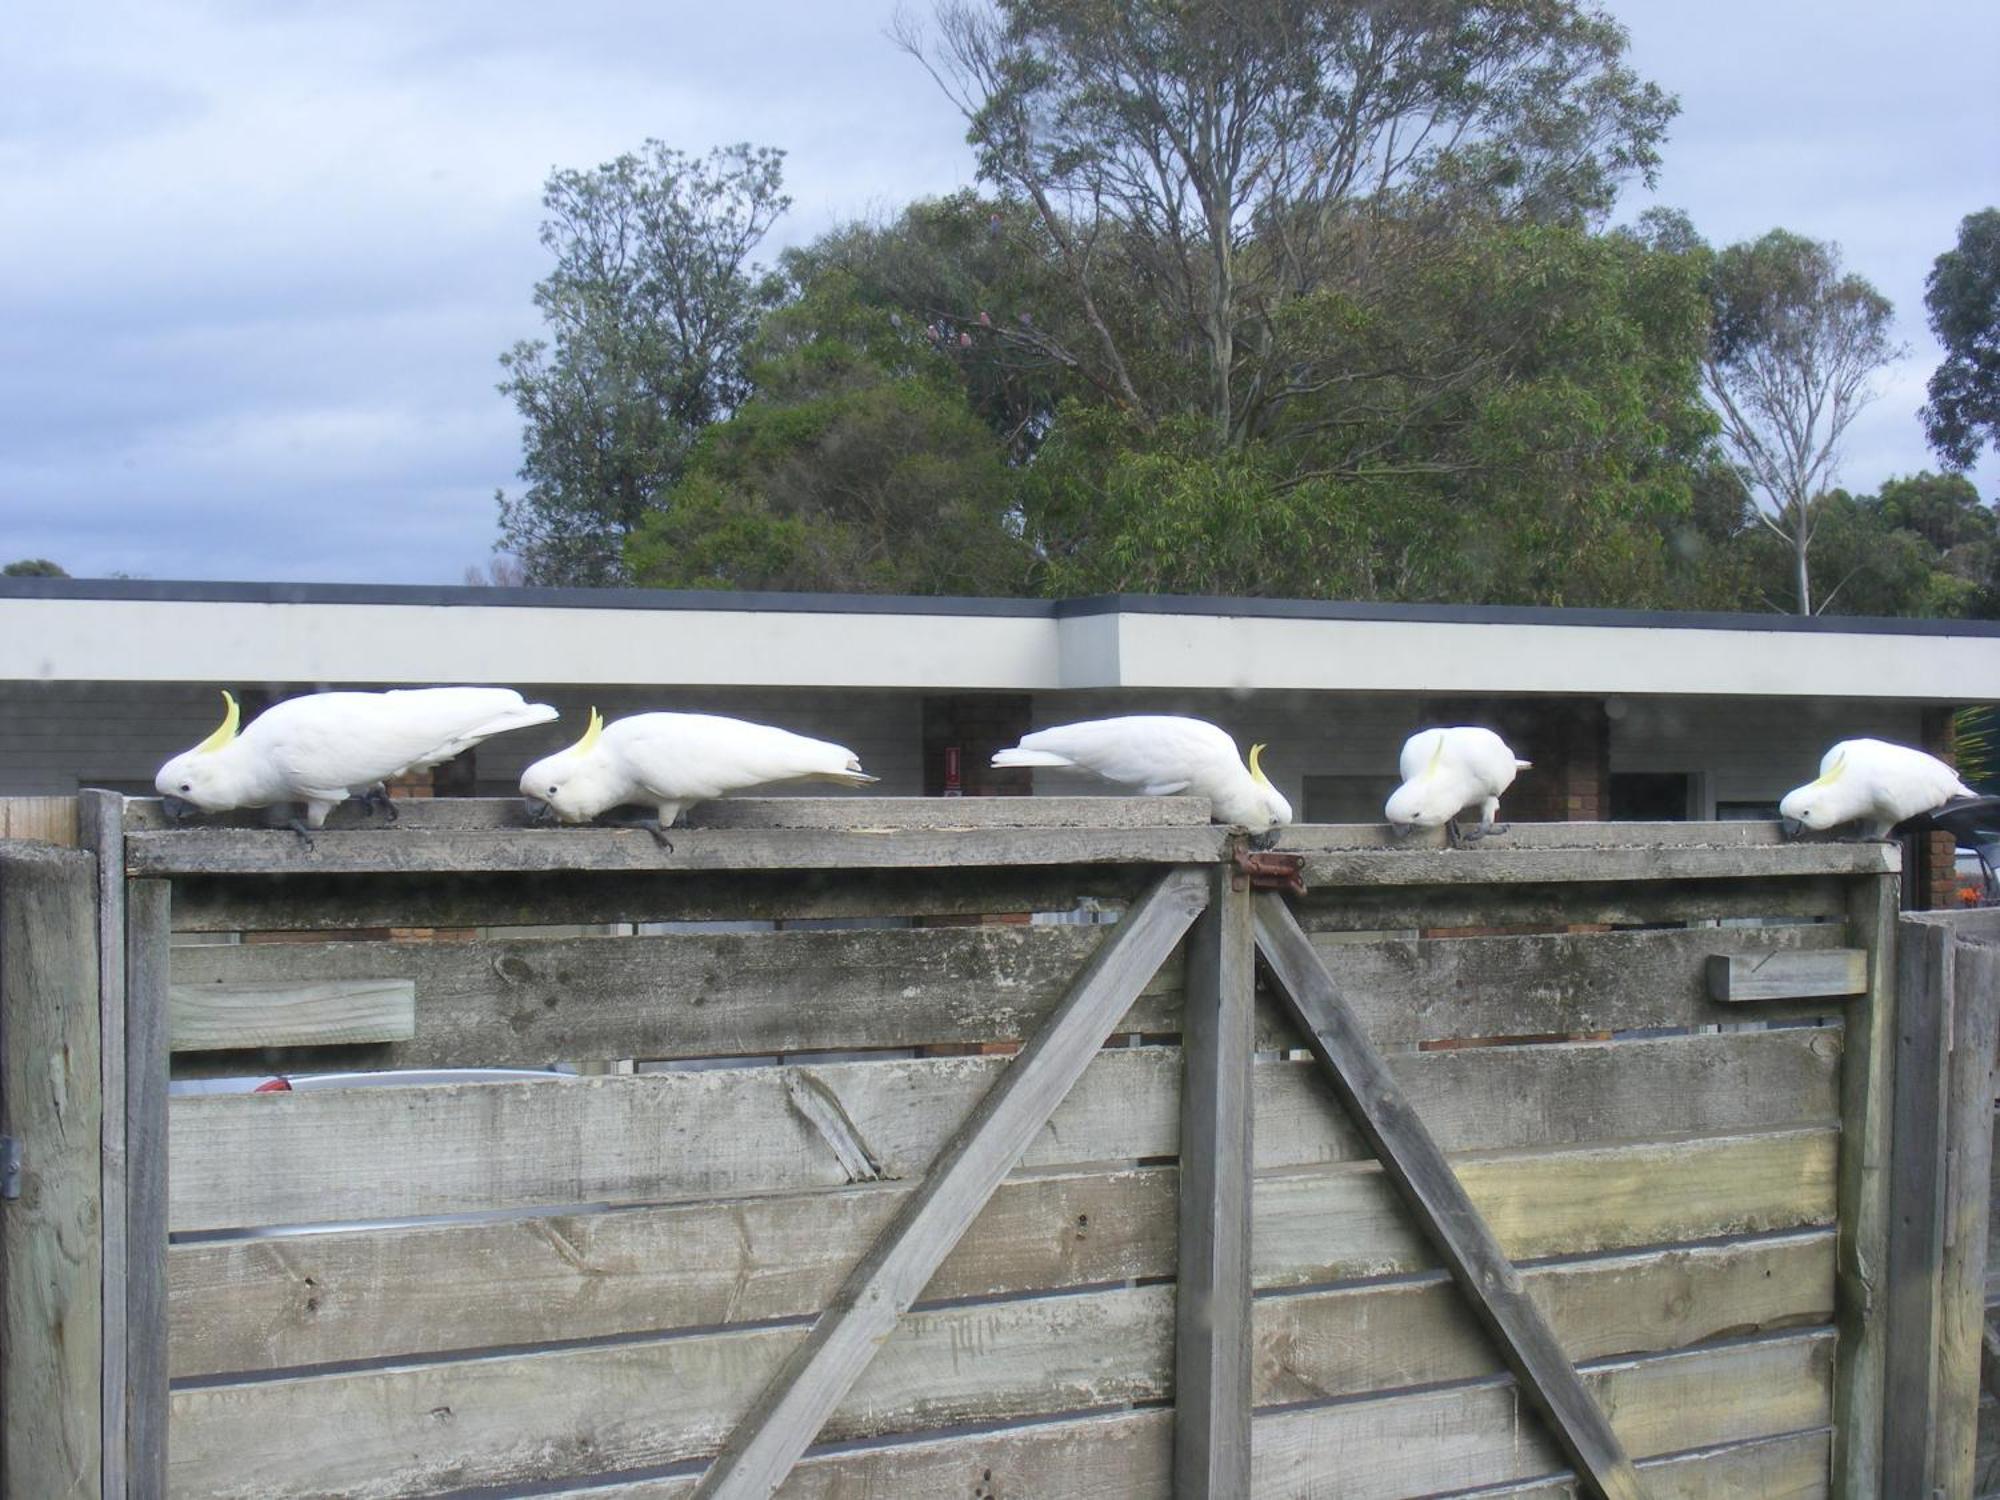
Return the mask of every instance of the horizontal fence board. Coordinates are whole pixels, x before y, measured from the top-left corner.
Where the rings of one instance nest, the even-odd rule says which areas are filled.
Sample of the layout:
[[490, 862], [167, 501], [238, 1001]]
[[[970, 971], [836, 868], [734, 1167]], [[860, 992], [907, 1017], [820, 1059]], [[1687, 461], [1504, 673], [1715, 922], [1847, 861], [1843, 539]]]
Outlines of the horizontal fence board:
[[69, 796], [41, 796], [37, 797], [0, 797], [0, 839], [44, 842], [66, 847], [76, 847], [78, 835], [77, 798]]
[[[1833, 1235], [1824, 1230], [1773, 1239], [1522, 1267], [1523, 1284], [1573, 1362], [1698, 1345], [1720, 1336], [1824, 1324], [1833, 1312]], [[1415, 1281], [1262, 1297], [1255, 1302], [1254, 1399], [1259, 1406], [1284, 1405], [1483, 1377], [1503, 1368], [1486, 1334], [1470, 1317], [1456, 1285], [1442, 1275]]]
[[[1494, 1383], [1259, 1415], [1254, 1430], [1253, 1497], [1318, 1496], [1332, 1490], [1344, 1500], [1383, 1500], [1505, 1483], [1562, 1469], [1536, 1418], [1511, 1384]], [[1635, 1458], [1823, 1426], [1830, 1420], [1833, 1336], [1825, 1331], [1705, 1351], [1600, 1365], [1580, 1372], [1602, 1402], [1623, 1445]]]
[[279, 881], [190, 876], [174, 880], [173, 929], [203, 933], [248, 930], [332, 931], [405, 927], [593, 926], [613, 922], [825, 919], [892, 916], [953, 917], [1072, 909], [1085, 900], [1121, 906], [1133, 901], [1158, 873], [1141, 867], [1111, 865], [1062, 868], [815, 870], [692, 873], [661, 870], [638, 874], [462, 874], [445, 881], [427, 875], [383, 874], [362, 881], [346, 876], [289, 876]]
[[[909, 1191], [904, 1185], [883, 1184], [808, 1194], [464, 1225], [422, 1226], [177, 1245], [170, 1251], [172, 1355], [175, 1376], [246, 1371], [807, 1315], [820, 1307]], [[1835, 1132], [1823, 1129], [1567, 1150], [1472, 1155], [1456, 1162], [1462, 1180], [1508, 1254], [1517, 1260], [1826, 1224], [1832, 1220]], [[1005, 1183], [926, 1289], [926, 1298], [988, 1296], [1174, 1274], [1177, 1173], [1170, 1167], [1015, 1178]], [[1377, 1167], [1360, 1163], [1261, 1174], [1254, 1183], [1253, 1280], [1262, 1287], [1428, 1271], [1437, 1264]]]
[[[1650, 849], [1711, 851], [1787, 845], [1781, 825], [1776, 821], [1658, 822], [1515, 822], [1502, 834], [1493, 835], [1489, 849], [1574, 851]], [[1283, 828], [1275, 847], [1280, 850], [1311, 855], [1375, 851], [1418, 852], [1447, 850], [1447, 836], [1442, 828], [1399, 835], [1387, 824], [1301, 824]], [[1468, 845], [1450, 853], [1483, 853]]]
[[1716, 953], [1708, 959], [1708, 985], [1714, 1000], [1727, 1003], [1766, 1002], [1809, 997], [1846, 997], [1866, 991], [1869, 955], [1865, 949], [1839, 949], [1825, 952], [1773, 953], [1758, 955]]
[[[1814, 956], [1844, 939], [1844, 930], [1833, 923], [1752, 929], [1708, 929], [1568, 935], [1497, 936], [1356, 943], [1327, 938], [1314, 947], [1376, 1047], [1393, 1048], [1428, 1040], [1699, 1025], [1743, 1020], [1740, 1012], [1710, 1000], [1705, 983], [1706, 964], [1715, 953], [1732, 953], [1748, 964]], [[1794, 1007], [1809, 1013], [1838, 1008], [1823, 1004]]]
[[[839, 1156], [785, 1097], [789, 1076], [807, 1072], [839, 1106], [889, 1180], [918, 1175], [1008, 1060], [969, 1056], [585, 1078], [175, 1098], [170, 1116], [172, 1228], [182, 1230], [403, 1217], [518, 1206], [658, 1201], [845, 1185]], [[1605, 1043], [1492, 1048], [1400, 1054], [1393, 1065], [1412, 1100], [1445, 1150], [1522, 1147], [1830, 1123], [1834, 1119], [1840, 1033], [1830, 1027]], [[1174, 1155], [1178, 1148], [1179, 1049], [1154, 1046], [1101, 1053], [1025, 1155], [1027, 1168]], [[1262, 1168], [1367, 1157], [1368, 1153], [1309, 1062], [1263, 1064], [1256, 1072], [1257, 1158]]]
[[[327, 1491], [367, 1497], [562, 1478], [606, 1467], [672, 1462], [709, 1453], [803, 1329], [776, 1328], [184, 1390], [173, 1398], [172, 1487], [184, 1494], [289, 1496]], [[903, 1319], [821, 1434], [826, 1441], [1171, 1395], [1173, 1288], [1154, 1286], [917, 1312]], [[1831, 1305], [1831, 1235], [1812, 1235], [1528, 1268], [1522, 1277], [1560, 1336], [1582, 1356], [1682, 1348], [1731, 1332], [1820, 1318]], [[1498, 1362], [1445, 1277], [1260, 1299], [1254, 1309], [1258, 1402], [1297, 1400], [1303, 1383], [1318, 1397], [1485, 1376]], [[323, 1454], [303, 1446], [325, 1431]]]
[[1212, 826], [1141, 828], [996, 828], [936, 830], [710, 829], [673, 830], [669, 849], [640, 829], [594, 827], [482, 831], [432, 831], [398, 825], [373, 829], [316, 833], [311, 845], [289, 830], [194, 829], [127, 834], [127, 872], [133, 876], [553, 872], [708, 871], [1029, 866], [1117, 863], [1170, 864], [1213, 863], [1227, 856], [1230, 831]]
[[[1831, 1432], [1823, 1429], [1696, 1450], [1638, 1463], [1649, 1500], [1714, 1500], [1718, 1497], [1739, 1497], [1743, 1500], [1826, 1500], [1831, 1493]], [[1439, 1500], [1591, 1500], [1572, 1477], [1532, 1480], [1499, 1488], [1483, 1487]]]
[[1578, 882], [1638, 882], [1701, 879], [1763, 879], [1826, 875], [1845, 876], [1896, 873], [1900, 854], [1894, 846], [1876, 843], [1748, 845], [1732, 847], [1680, 846], [1650, 847], [1609, 843], [1590, 848], [1508, 848], [1503, 839], [1471, 848], [1401, 851], [1358, 850], [1305, 855], [1304, 876], [1309, 886], [1497, 885]]
[[[968, 1436], [922, 1440], [859, 1452], [809, 1454], [779, 1490], [777, 1500], [851, 1500], [857, 1496], [1031, 1496], [1038, 1500], [1166, 1500], [1170, 1493], [1171, 1413], [1153, 1410], [1059, 1421]], [[1823, 1500], [1828, 1493], [1830, 1437], [1823, 1429], [1702, 1449], [1638, 1462], [1651, 1500], [1715, 1500], [1716, 1496], [1754, 1497], [1758, 1500]], [[685, 1500], [695, 1492], [697, 1477], [684, 1476], [560, 1490], [576, 1500]], [[1558, 1479], [1479, 1491], [1477, 1500], [1580, 1500], [1573, 1481]], [[1268, 1441], [1282, 1437], [1286, 1424], [1301, 1419], [1267, 1415], [1259, 1424]], [[1253, 1500], [1320, 1493], [1264, 1485], [1253, 1491]]]
[[[425, 942], [209, 945], [178, 948], [173, 955], [176, 1015], [209, 988], [286, 990], [314, 982], [406, 981], [416, 986], [415, 1030], [367, 1055], [183, 1062], [182, 1071], [306, 1071], [315, 1066], [422, 1067], [520, 1065], [609, 1057], [665, 1058], [771, 1054], [1025, 1039], [1039, 1026], [1109, 927], [990, 926], [957, 928]], [[1433, 1039], [1695, 1025], [1740, 1018], [1705, 994], [1702, 965], [1717, 950], [1734, 950], [1748, 963], [1830, 947], [1843, 935], [1831, 924], [1774, 928], [1320, 944], [1320, 951], [1378, 1046], [1393, 1048]], [[1183, 963], [1178, 953], [1119, 1027], [1121, 1031], [1177, 1034]], [[1262, 1046], [1300, 1045], [1296, 1032], [1273, 1007], [1259, 1014]]]
[[[852, 796], [722, 798], [697, 803], [685, 810], [686, 825], [693, 829], [812, 829], [857, 832], [1007, 828], [1152, 828], [1202, 826], [1210, 821], [1209, 802], [1199, 797], [1068, 796], [941, 798]], [[547, 831], [530, 818], [520, 798], [421, 798], [398, 801], [397, 831], [458, 832]], [[166, 817], [157, 798], [132, 798], [126, 802], [125, 827], [128, 833], [173, 832], [195, 829], [269, 830], [274, 815], [259, 809], [203, 818], [188, 826]], [[381, 830], [383, 821], [351, 801], [329, 814], [329, 831]]]
[[[408, 979], [369, 977], [350, 979], [301, 979], [169, 985], [169, 1048], [176, 1053], [245, 1048], [405, 1041], [415, 1035], [416, 985]], [[229, 945], [228, 952], [255, 951]]]
[[1597, 923], [1640, 925], [1728, 919], [1844, 919], [1847, 912], [1847, 882], [1836, 876], [1812, 876], [1753, 881], [1722, 879], [1633, 882], [1592, 881], [1540, 885], [1319, 886], [1294, 903], [1301, 925], [1309, 931], [1372, 931], [1405, 929], [1528, 928]]
[[[370, 1054], [369, 1065], [392, 1067], [523, 1065], [604, 1057], [667, 1058], [769, 1054], [1025, 1039], [1044, 1021], [1114, 926], [1003, 926], [943, 928], [433, 942], [205, 945], [177, 948], [172, 956], [178, 996], [218, 985], [284, 987], [316, 978], [354, 982], [392, 978], [416, 987], [415, 1028], [405, 1043]], [[1177, 951], [1120, 1029], [1177, 1033], [1183, 960]]]

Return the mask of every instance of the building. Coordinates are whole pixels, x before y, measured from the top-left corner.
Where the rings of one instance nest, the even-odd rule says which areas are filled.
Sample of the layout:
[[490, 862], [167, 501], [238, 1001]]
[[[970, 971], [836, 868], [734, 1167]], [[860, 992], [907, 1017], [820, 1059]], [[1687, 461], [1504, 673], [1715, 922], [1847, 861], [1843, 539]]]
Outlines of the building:
[[[0, 795], [66, 794], [87, 785], [150, 793], [154, 767], [214, 728], [220, 686], [243, 694], [246, 708], [313, 688], [479, 682], [513, 685], [562, 709], [562, 724], [499, 739], [438, 773], [440, 792], [512, 795], [522, 766], [573, 738], [592, 704], [610, 717], [647, 708], [701, 709], [764, 720], [851, 745], [890, 795], [1027, 792], [1027, 773], [989, 771], [988, 756], [1032, 727], [1116, 712], [1178, 711], [1215, 719], [1244, 742], [1268, 741], [1264, 765], [1307, 822], [1378, 821], [1403, 737], [1428, 722], [1489, 722], [1531, 760], [1502, 815], [1546, 819], [1700, 819], [1768, 815], [1782, 791], [1811, 777], [1826, 744], [1859, 733], [1941, 748], [1954, 706], [2000, 702], [2000, 624], [1143, 597], [1054, 600], [970, 600], [690, 592], [0, 579]], [[1038, 773], [1043, 790], [1109, 790], [1071, 775]]]

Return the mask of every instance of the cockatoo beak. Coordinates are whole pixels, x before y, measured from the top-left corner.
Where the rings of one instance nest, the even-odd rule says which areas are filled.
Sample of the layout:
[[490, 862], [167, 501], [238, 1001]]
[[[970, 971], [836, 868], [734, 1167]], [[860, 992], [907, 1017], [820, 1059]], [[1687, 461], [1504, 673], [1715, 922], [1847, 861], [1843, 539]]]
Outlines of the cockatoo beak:
[[168, 795], [161, 798], [162, 811], [175, 822], [182, 822], [199, 815], [200, 809], [193, 803], [177, 796]]
[[1390, 822], [1389, 826], [1393, 835], [1399, 838], [1406, 837], [1413, 831], [1414, 825], [1405, 823]]
[[1803, 836], [1807, 830], [1805, 824], [1797, 819], [1786, 817], [1779, 820], [1783, 836], [1788, 840], [1795, 840]]
[[555, 811], [546, 801], [531, 797], [524, 797], [528, 820], [532, 823], [540, 825], [554, 822], [558, 819]]

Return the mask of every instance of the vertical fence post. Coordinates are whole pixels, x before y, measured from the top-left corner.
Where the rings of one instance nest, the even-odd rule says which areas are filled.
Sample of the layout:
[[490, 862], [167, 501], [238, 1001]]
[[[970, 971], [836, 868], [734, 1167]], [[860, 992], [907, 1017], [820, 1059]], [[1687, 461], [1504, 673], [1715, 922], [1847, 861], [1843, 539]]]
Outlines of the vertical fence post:
[[1883, 1494], [1930, 1496], [1933, 1423], [1937, 1413], [1936, 1361], [1946, 1166], [1946, 1085], [1952, 1036], [1950, 1000], [1954, 934], [1942, 921], [1903, 917], [1897, 931], [1893, 1101], [1891, 1115], [1891, 1207], [1887, 1248], [1886, 1313], [1891, 1334], [1884, 1350], [1882, 1465]]
[[1851, 884], [1848, 905], [1848, 941], [1869, 951], [1867, 990], [1847, 1005], [1843, 1044], [1836, 1250], [1836, 1363], [1835, 1367], [1833, 1493], [1840, 1500], [1875, 1500], [1882, 1495], [1882, 1446], [1884, 1437], [1887, 1245], [1890, 1210], [1890, 1120], [1897, 1001], [1895, 944], [1901, 885], [1897, 874], [1864, 877]]
[[125, 1452], [130, 1496], [142, 1500], [166, 1494], [169, 1387], [167, 1295], [168, 1209], [169, 922], [170, 882], [163, 880], [129, 880], [125, 887], [125, 972], [126, 1262], [125, 1291], [127, 1412]]
[[100, 1496], [102, 1437], [100, 1386], [102, 1347], [99, 1143], [101, 1100], [94, 860], [85, 852], [0, 842], [0, 1136], [6, 1137], [5, 1167], [0, 1169], [0, 1493], [7, 1500], [69, 1500]]
[[75, 801], [80, 846], [96, 855], [100, 1066], [102, 1109], [101, 1152], [103, 1276], [103, 1375], [101, 1384], [104, 1494], [125, 1497], [128, 1481], [126, 1458], [127, 1402], [126, 1279], [125, 948], [123, 795], [113, 792], [85, 789]]
[[1175, 1487], [1177, 1500], [1229, 1500], [1249, 1493], [1251, 1472], [1251, 1301], [1252, 1071], [1254, 1066], [1255, 956], [1251, 900], [1246, 877], [1225, 864], [1213, 872], [1209, 905], [1189, 936], [1183, 1046], [1175, 1383]]
[[1959, 937], [1955, 944], [1952, 994], [1940, 998], [1949, 1001], [1952, 1035], [1945, 1103], [1946, 1171], [1944, 1183], [1943, 1246], [1937, 1326], [1936, 1418], [1932, 1449], [1932, 1483], [1952, 1500], [1973, 1495], [1985, 1320], [1985, 1297], [1994, 1114], [1996, 1052], [2000, 1052], [2000, 945]]

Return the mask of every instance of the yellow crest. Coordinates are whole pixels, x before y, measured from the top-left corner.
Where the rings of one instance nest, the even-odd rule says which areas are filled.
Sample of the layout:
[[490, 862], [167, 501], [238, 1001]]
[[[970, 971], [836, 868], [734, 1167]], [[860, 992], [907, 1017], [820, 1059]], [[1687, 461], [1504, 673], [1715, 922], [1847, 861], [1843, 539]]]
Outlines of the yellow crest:
[[240, 721], [240, 709], [237, 701], [229, 691], [222, 692], [226, 707], [224, 718], [216, 730], [195, 748], [200, 752], [215, 752], [227, 746], [236, 737]]
[[589, 723], [581, 738], [571, 749], [572, 753], [587, 753], [595, 748], [602, 734], [604, 722], [594, 705], [589, 712]]
[[1263, 744], [1254, 744], [1251, 749], [1249, 755], [1249, 767], [1250, 773], [1254, 780], [1265, 785], [1270, 784], [1260, 765], [1261, 752], [1267, 747]]
[[1838, 780], [1844, 772], [1848, 757], [1844, 750], [1831, 766], [1811, 784], [1815, 787], [1829, 786]]

